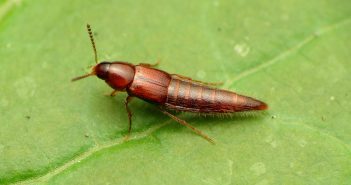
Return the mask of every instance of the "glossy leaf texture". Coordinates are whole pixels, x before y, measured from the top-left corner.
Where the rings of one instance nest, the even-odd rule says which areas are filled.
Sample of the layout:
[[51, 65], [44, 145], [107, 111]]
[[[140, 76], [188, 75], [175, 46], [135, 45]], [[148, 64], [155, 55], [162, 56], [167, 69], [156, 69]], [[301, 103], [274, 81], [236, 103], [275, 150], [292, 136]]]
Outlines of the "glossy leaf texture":
[[[181, 1], [177, 0], [129, 1], [80, 1], [9, 0], [0, 2], [0, 115], [0, 184], [210, 184], [351, 184], [351, 59], [351, 3], [346, 0], [288, 0], [284, 1], [204, 0]], [[112, 91], [104, 82], [92, 77], [73, 83], [69, 79], [89, 71], [88, 67], [94, 64], [93, 53], [85, 26], [89, 22], [93, 29], [100, 61], [128, 61], [136, 64], [142, 62], [153, 63], [161, 59], [160, 69], [209, 82], [224, 82], [223, 88], [260, 99], [268, 103], [271, 109], [264, 113], [235, 114], [231, 117], [199, 117], [195, 115], [181, 113], [177, 115], [203, 131], [217, 142], [213, 145], [166, 117], [153, 106], [138, 99], [130, 103], [133, 114], [133, 130], [130, 142], [122, 141], [127, 129], [127, 115], [123, 105], [126, 95], [122, 93], [113, 98], [104, 95]]]

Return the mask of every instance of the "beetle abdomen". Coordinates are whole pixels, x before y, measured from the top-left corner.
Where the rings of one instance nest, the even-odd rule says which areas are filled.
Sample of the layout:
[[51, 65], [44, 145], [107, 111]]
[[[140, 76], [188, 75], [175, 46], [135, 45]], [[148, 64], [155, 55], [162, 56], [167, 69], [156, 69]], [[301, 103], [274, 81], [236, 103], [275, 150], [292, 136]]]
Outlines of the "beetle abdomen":
[[184, 80], [176, 78], [172, 78], [168, 88], [168, 94], [165, 106], [170, 109], [192, 112], [209, 113], [226, 113], [243, 111], [254, 110], [262, 110], [267, 109], [267, 105], [265, 103], [250, 97], [240, 95], [233, 92], [213, 88], [187, 80]]

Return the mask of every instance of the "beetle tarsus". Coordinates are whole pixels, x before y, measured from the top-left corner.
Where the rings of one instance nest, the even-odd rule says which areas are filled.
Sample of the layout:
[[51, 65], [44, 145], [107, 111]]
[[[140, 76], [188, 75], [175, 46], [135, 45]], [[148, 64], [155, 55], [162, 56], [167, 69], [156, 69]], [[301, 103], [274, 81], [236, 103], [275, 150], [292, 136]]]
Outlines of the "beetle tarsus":
[[124, 137], [123, 141], [126, 142], [129, 140], [130, 135], [128, 134], [125, 136]]

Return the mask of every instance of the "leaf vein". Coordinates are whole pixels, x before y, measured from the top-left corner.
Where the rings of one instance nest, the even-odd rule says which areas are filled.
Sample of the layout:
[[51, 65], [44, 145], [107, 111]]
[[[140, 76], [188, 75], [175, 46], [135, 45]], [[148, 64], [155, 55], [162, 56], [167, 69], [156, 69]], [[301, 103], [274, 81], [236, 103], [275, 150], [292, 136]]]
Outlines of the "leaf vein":
[[[60, 166], [49, 171], [46, 174], [34, 177], [20, 181], [12, 183], [13, 184], [28, 184], [38, 182], [46, 182], [55, 176], [61, 173], [71, 167], [77, 164], [98, 152], [103, 150], [106, 149], [120, 145], [125, 143], [123, 138], [118, 138], [118, 139], [98, 145], [95, 146], [83, 153], [69, 161]], [[160, 129], [170, 123], [171, 119], [168, 119], [162, 123], [150, 128], [147, 130], [143, 132], [136, 134], [129, 139], [131, 140], [136, 140], [144, 138], [150, 135], [154, 132]]]
[[[350, 156], [351, 154], [351, 146], [346, 143], [346, 142], [339, 138], [330, 134], [330, 133], [324, 131], [315, 127], [309, 125], [303, 122], [299, 122], [295, 123], [296, 124], [297, 124], [306, 128], [307, 129], [318, 132], [319, 133], [324, 136], [336, 141], [337, 142], [339, 143], [346, 148], [349, 153], [350, 151]], [[285, 124], [294, 124], [294, 123], [288, 122]]]
[[20, 4], [21, 4], [21, 1], [23, 0], [10, 0], [6, 1], [3, 5], [0, 6], [0, 21], [4, 19], [6, 15], [8, 15], [11, 10]]
[[252, 68], [242, 72], [240, 74], [233, 78], [226, 81], [223, 87], [225, 88], [229, 88], [233, 83], [239, 81], [239, 80], [251, 75], [264, 69], [275, 64], [282, 59], [283, 59], [294, 53], [299, 50], [306, 45], [322, 35], [326, 34], [341, 27], [350, 23], [351, 22], [351, 18], [347, 18], [335, 23], [331, 24], [319, 29], [310, 35], [305, 38], [300, 42], [296, 45], [292, 47], [272, 58], [272, 59], [265, 62]]

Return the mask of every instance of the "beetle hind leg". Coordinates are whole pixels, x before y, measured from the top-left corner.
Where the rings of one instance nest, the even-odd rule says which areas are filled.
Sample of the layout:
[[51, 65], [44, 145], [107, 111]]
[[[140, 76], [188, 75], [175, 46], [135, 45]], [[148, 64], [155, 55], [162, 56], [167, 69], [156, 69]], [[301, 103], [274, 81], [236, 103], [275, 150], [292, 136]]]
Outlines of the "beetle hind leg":
[[208, 136], [205, 134], [200, 130], [194, 127], [185, 121], [179, 118], [165, 110], [161, 108], [160, 107], [160, 111], [171, 118], [176, 121], [182, 125], [186, 126], [187, 127], [197, 134], [205, 139], [209, 142], [213, 144], [215, 144], [214, 140], [213, 140]]

